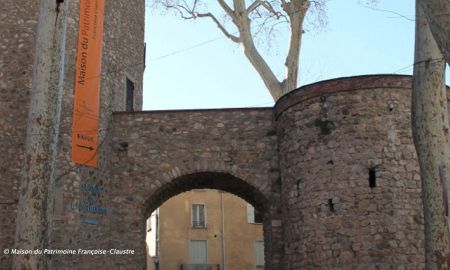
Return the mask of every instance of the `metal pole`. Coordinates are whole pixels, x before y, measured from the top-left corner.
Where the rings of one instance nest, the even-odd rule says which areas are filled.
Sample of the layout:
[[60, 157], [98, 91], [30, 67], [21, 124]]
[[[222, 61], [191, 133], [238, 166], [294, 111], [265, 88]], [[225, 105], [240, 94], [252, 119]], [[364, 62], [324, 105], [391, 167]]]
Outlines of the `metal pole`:
[[221, 197], [221, 209], [222, 227], [221, 237], [222, 255], [222, 269], [224, 270], [226, 269], [225, 265], [226, 261], [225, 256], [225, 252], [224, 229], [224, 219], [225, 221], [224, 214], [224, 206], [223, 197], [223, 193], [224, 192], [220, 191]]

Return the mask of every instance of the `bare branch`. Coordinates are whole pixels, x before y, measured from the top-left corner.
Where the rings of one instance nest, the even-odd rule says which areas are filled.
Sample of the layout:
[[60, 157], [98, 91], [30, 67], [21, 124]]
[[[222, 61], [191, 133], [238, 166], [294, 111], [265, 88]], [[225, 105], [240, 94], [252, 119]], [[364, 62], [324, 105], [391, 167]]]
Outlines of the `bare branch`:
[[254, 32], [255, 36], [258, 36], [260, 32], [261, 33], [262, 32], [268, 23], [270, 19], [270, 17], [266, 17], [261, 24], [258, 25], [258, 30], [257, 30]]
[[196, 7], [198, 0], [195, 0], [193, 6], [191, 10], [193, 11], [197, 8]]
[[236, 36], [229, 33], [226, 29], [218, 20], [213, 14], [208, 12], [208, 13], [193, 13], [194, 19], [198, 17], [201, 18], [208, 17], [212, 19], [225, 36], [231, 40], [236, 43], [240, 43], [240, 38]]
[[257, 7], [261, 6], [263, 2], [266, 2], [264, 1], [259, 0], [254, 2], [247, 8], [247, 12], [250, 13], [256, 9]]
[[220, 5], [226, 13], [229, 16], [233, 19], [235, 19], [235, 13], [229, 6], [225, 1], [226, 0], [217, 0]]
[[[231, 40], [236, 43], [240, 43], [240, 38], [234, 35], [227, 31], [227, 30], [214, 15], [210, 12], [203, 13], [197, 12], [197, 4], [200, 2], [197, 0], [194, 1], [191, 8], [189, 4], [184, 0], [177, 4], [170, 1], [160, 2], [167, 9], [172, 9], [178, 12], [181, 18], [189, 20], [190, 19], [204, 18], [208, 17], [212, 20], [225, 36]], [[217, 0], [227, 6], [224, 9], [228, 8], [230, 10], [227, 4], [222, 0]], [[234, 15], [233, 11], [230, 12]]]
[[309, 22], [314, 28], [319, 29], [325, 26], [326, 26], [327, 22], [326, 10], [325, 9], [326, 5], [325, 4], [327, 0], [320, 0], [312, 1], [310, 0], [308, 5], [307, 8], [309, 10], [315, 15], [313, 20]]
[[253, 2], [247, 9], [247, 13], [249, 14], [255, 10], [259, 7], [263, 7], [272, 14], [276, 16], [277, 18], [278, 19], [281, 15], [281, 13], [276, 11], [270, 3], [271, 2], [265, 1], [261, 1], [260, 0]]
[[187, 7], [180, 5], [172, 5], [168, 3], [162, 3], [163, 6], [167, 9], [172, 9], [178, 12], [179, 13], [181, 18], [186, 19], [195, 19], [191, 12]]
[[191, 16], [192, 17], [184, 18], [187, 19], [191, 19], [193, 18], [192, 13], [193, 13], [193, 9], [192, 11], [190, 10], [186, 7], [181, 5], [176, 5], [178, 6], [169, 7], [167, 8], [172, 8], [176, 9], [182, 14], [183, 14], [183, 10], [188, 14], [192, 15]]
[[180, 17], [184, 19], [193, 19], [193, 18], [192, 16], [188, 16], [184, 15], [184, 13], [179, 9], [174, 7], [172, 7], [180, 13]]

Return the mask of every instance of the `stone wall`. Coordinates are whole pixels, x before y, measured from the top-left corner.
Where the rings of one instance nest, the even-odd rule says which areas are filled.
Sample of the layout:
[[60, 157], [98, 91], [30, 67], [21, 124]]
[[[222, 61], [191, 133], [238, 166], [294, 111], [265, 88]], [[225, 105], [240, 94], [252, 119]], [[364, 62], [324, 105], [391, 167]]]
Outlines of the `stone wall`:
[[[53, 210], [52, 248], [59, 249], [71, 248], [96, 249], [104, 249], [110, 247], [109, 208], [110, 160], [111, 150], [109, 146], [112, 112], [125, 109], [126, 75], [135, 82], [134, 110], [142, 110], [142, 78], [144, 66], [144, 24], [145, 0], [139, 0], [128, 1], [122, 0], [105, 0], [105, 12], [102, 57], [101, 90], [100, 103], [98, 168], [93, 168], [77, 165], [71, 162], [71, 142], [74, 84], [77, 42], [78, 36], [79, 1], [69, 1], [69, 11], [67, 27], [67, 41], [65, 81], [65, 89], [60, 128], [59, 149], [55, 188], [55, 206]], [[54, 269], [86, 269], [110, 267], [112, 261], [106, 256], [53, 256], [52, 260]], [[98, 187], [102, 191], [95, 194], [95, 200], [92, 204], [108, 210], [103, 214], [75, 210], [74, 206], [86, 204], [90, 194], [85, 187]], [[100, 225], [93, 225], [85, 222], [96, 221]]]
[[[115, 114], [113, 121], [112, 191], [111, 199], [114, 212], [111, 220], [113, 241], [124, 248], [135, 242], [133, 249], [144, 250], [141, 242], [122, 239], [138, 239], [143, 233], [143, 218], [165, 200], [183, 191], [195, 188], [219, 188], [238, 195], [266, 210], [265, 228], [266, 262], [271, 269], [315, 269], [319, 268], [346, 269], [420, 269], [424, 268], [423, 243], [423, 222], [420, 180], [416, 155], [411, 136], [410, 115], [411, 77], [380, 75], [336, 79], [305, 86], [283, 97], [272, 109], [256, 109], [169, 111]], [[120, 260], [125, 265], [144, 260], [144, 256]], [[120, 224], [132, 224], [125, 229]]]
[[[135, 83], [134, 110], [142, 110], [142, 77], [144, 66], [144, 22], [145, 0], [126, 1], [118, 0], [107, 0], [105, 8], [105, 23], [102, 62], [100, 110], [100, 135], [99, 169], [94, 169], [73, 164], [70, 160], [70, 150], [74, 84], [79, 12], [79, 1], [65, 1], [69, 8], [67, 23], [67, 34], [64, 95], [60, 129], [58, 160], [55, 183], [54, 205], [51, 228], [52, 244], [51, 248], [61, 249], [78, 247], [86, 249], [105, 248], [110, 241], [106, 236], [109, 231], [108, 215], [94, 216], [103, 226], [88, 225], [82, 221], [92, 217], [92, 213], [79, 212], [72, 209], [73, 204], [86, 200], [87, 195], [82, 186], [90, 185], [101, 186], [103, 190], [96, 199], [96, 203], [103, 206], [108, 204], [109, 157], [110, 153], [108, 131], [113, 111], [125, 109], [126, 76]], [[19, 0], [10, 3], [1, 8], [1, 24], [2, 28], [0, 44], [1, 49], [0, 76], [0, 145], [3, 153], [0, 157], [0, 180], [2, 187], [0, 191], [0, 244], [1, 250], [14, 247], [15, 222], [18, 197], [18, 190], [26, 133], [26, 124], [29, 105], [29, 92], [31, 88], [33, 57], [39, 3]], [[53, 261], [53, 269], [90, 269], [107, 265], [111, 261], [105, 256], [92, 257], [86, 256], [56, 256], [48, 259]], [[0, 269], [10, 269], [12, 256], [5, 256], [2, 251], [0, 257]]]
[[184, 191], [196, 188], [211, 188], [224, 190], [239, 196], [252, 203], [266, 214], [264, 221], [266, 246], [268, 251], [267, 269], [280, 269], [283, 244], [282, 240], [279, 202], [280, 188], [276, 139], [272, 118], [272, 109], [244, 109], [210, 110], [145, 112], [137, 113], [116, 113], [113, 118], [112, 145], [114, 153], [112, 157], [111, 200], [112, 204], [111, 237], [115, 246], [134, 249], [140, 253], [135, 257], [117, 258], [117, 264], [126, 269], [137, 269], [145, 260], [143, 236], [145, 232], [145, 220], [151, 212], [169, 198]]
[[[16, 221], [16, 212], [18, 200], [18, 194], [21, 165], [24, 153], [26, 130], [26, 125], [29, 103], [29, 94], [31, 85], [35, 43], [34, 44], [37, 21], [38, 5], [35, 1], [17, 0], [2, 4], [0, 8], [0, 126], [0, 186], [0, 250], [13, 247]], [[2, 251], [0, 255], [0, 269], [8, 269], [11, 264], [11, 256], [5, 256]]]
[[423, 217], [421, 198], [421, 185], [415, 149], [413, 144], [410, 123], [411, 78], [404, 76], [363, 76], [322, 82], [303, 87], [280, 100], [275, 107], [279, 140], [284, 212], [287, 269], [424, 269]]

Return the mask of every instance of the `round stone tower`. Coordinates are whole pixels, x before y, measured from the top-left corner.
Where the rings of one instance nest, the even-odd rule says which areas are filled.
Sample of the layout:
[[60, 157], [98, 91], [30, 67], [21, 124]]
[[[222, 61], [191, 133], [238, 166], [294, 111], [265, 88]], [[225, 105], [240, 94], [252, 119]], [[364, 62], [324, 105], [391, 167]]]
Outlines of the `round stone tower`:
[[321, 82], [303, 87], [282, 97], [275, 106], [275, 117], [278, 133], [284, 214], [285, 256], [288, 269], [422, 269], [424, 264], [423, 233], [423, 220], [419, 168], [413, 143], [410, 122], [411, 76], [376, 75], [345, 78]]

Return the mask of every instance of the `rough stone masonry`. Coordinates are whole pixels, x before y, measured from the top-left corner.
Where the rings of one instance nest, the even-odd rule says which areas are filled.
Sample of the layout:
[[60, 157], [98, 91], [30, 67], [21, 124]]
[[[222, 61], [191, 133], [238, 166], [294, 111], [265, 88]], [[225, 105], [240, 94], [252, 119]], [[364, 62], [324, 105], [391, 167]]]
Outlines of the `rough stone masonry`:
[[[144, 67], [144, 0], [106, 0], [102, 64], [99, 169], [75, 165], [70, 161], [71, 129], [79, 2], [65, 0], [68, 6], [65, 78], [54, 191], [54, 205], [50, 211], [53, 221], [49, 227], [52, 250], [98, 250], [85, 255], [74, 252], [50, 252], [40, 255], [51, 261], [52, 269], [143, 269], [146, 263], [145, 246], [145, 218], [164, 201], [181, 192], [195, 188], [215, 188], [227, 191], [242, 197], [264, 212], [264, 230], [266, 269], [424, 269], [423, 222], [420, 181], [415, 151], [411, 138], [410, 111], [411, 78], [407, 76], [379, 75], [335, 79], [302, 87], [281, 98], [273, 108], [160, 111], [142, 112], [142, 75]], [[3, 250], [14, 248], [15, 224], [28, 221], [16, 220], [19, 183], [23, 161], [35, 36], [38, 13], [37, 4], [21, 0], [0, 7], [1, 24], [0, 119], [0, 253], [0, 269], [11, 269], [12, 255], [3, 254]], [[135, 112], [125, 112], [127, 78], [135, 83], [134, 104]], [[134, 250], [125, 254], [111, 254], [105, 251], [114, 250]]]

